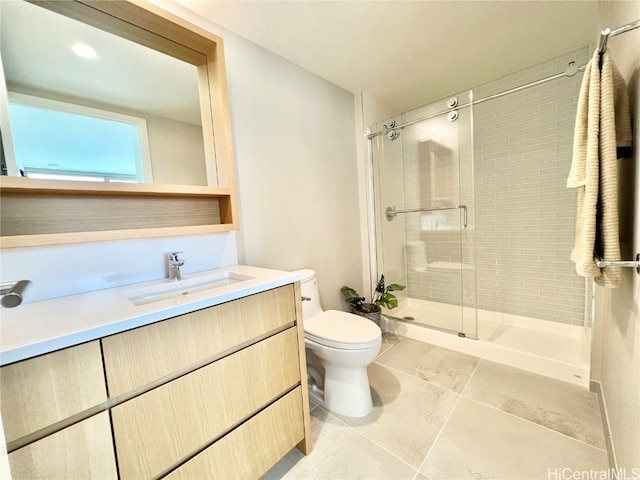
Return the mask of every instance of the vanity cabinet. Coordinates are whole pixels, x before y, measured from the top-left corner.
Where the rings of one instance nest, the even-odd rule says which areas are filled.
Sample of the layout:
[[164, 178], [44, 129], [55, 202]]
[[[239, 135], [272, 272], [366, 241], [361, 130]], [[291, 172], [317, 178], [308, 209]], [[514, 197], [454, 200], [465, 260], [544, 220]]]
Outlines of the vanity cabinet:
[[311, 449], [309, 408], [299, 283], [287, 285], [106, 337], [88, 343], [2, 367], [2, 412], [12, 471], [15, 478], [238, 478], [259, 477], [295, 446], [307, 454]]
[[80, 480], [95, 479], [116, 479], [118, 475], [116, 467], [111, 430], [108, 412], [104, 411], [87, 419], [72, 425], [15, 451], [8, 455], [13, 480], [24, 479], [76, 479]]
[[168, 376], [177, 374], [202, 362], [210, 361], [215, 357], [282, 328], [287, 325], [293, 326], [296, 320], [295, 301], [292, 284], [194, 312], [102, 339], [106, 373], [110, 397], [115, 397], [152, 383]]
[[166, 478], [171, 480], [184, 479], [228, 479], [232, 478], [245, 479], [257, 479], [286, 454], [304, 431], [303, 423], [299, 411], [302, 395], [301, 387], [298, 387], [280, 400], [265, 409], [170, 474]]
[[5, 366], [0, 369], [0, 383], [2, 418], [5, 436], [8, 445], [10, 465], [13, 479], [60, 478], [117, 478], [116, 466], [108, 412], [95, 414], [106, 407], [107, 396], [99, 341], [94, 341]]
[[6, 442], [10, 443], [40, 430], [46, 429], [59, 422], [105, 402], [107, 398], [99, 340], [87, 343], [1, 367], [0, 374], [2, 419]]
[[[126, 479], [148, 478], [157, 476], [186, 457], [224, 434], [233, 426], [252, 416], [256, 412], [278, 399], [281, 395], [299, 384], [300, 375], [295, 328], [291, 328], [286, 331], [264, 340], [137, 397], [114, 408], [112, 414], [121, 478]], [[289, 450], [303, 438], [303, 431], [298, 431], [299, 437], [289, 446]], [[301, 410], [298, 416], [302, 419]]]

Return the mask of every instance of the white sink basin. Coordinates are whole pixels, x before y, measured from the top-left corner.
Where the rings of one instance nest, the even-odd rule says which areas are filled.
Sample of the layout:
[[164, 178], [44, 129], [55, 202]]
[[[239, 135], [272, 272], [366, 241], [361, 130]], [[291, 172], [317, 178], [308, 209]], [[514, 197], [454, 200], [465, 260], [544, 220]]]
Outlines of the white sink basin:
[[219, 272], [221, 273], [212, 274], [178, 281], [168, 280], [164, 283], [125, 292], [126, 297], [136, 306], [145, 305], [151, 303], [176, 297], [186, 296], [188, 294], [221, 287], [253, 279], [257, 277], [240, 274], [235, 272]]

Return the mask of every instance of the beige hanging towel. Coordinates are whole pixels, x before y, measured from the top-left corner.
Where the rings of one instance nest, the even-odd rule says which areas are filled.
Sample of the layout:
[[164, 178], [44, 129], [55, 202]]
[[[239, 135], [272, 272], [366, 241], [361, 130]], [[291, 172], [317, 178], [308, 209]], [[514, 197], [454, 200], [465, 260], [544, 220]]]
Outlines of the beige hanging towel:
[[573, 157], [567, 187], [578, 189], [575, 239], [571, 259], [576, 265], [576, 270], [579, 275], [591, 277], [601, 286], [616, 288], [622, 284], [622, 272], [620, 267], [597, 268], [594, 255], [609, 260], [620, 260], [617, 196], [618, 189], [616, 147], [630, 147], [632, 137], [626, 84], [606, 51], [602, 56], [596, 51], [585, 71], [579, 97], [574, 140]]

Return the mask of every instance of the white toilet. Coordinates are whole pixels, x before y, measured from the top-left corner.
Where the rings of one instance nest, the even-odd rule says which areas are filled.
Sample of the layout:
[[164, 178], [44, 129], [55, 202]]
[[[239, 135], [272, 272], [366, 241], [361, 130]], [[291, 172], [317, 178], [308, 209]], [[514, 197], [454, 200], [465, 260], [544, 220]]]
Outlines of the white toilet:
[[363, 317], [340, 311], [333, 310], [323, 311], [320, 305], [316, 279], [314, 270], [303, 269], [295, 272], [302, 276], [301, 287], [305, 341], [310, 388], [310, 395], [323, 403], [324, 407], [330, 411], [347, 417], [364, 417], [372, 410], [372, 401], [367, 372], [367, 367], [376, 357], [380, 349], [382, 336], [380, 328], [373, 322]]

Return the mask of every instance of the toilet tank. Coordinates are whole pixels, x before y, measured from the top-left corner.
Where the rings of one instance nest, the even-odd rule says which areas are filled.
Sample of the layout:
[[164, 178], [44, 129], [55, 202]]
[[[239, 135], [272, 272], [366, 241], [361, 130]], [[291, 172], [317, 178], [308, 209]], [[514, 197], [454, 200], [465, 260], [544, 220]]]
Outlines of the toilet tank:
[[[315, 271], [308, 269], [304, 269], [293, 272], [301, 275], [301, 294], [303, 298], [302, 304], [303, 310], [303, 319], [309, 318], [322, 312], [322, 308], [321, 308], [317, 283]], [[306, 297], [310, 300], [305, 300]]]

